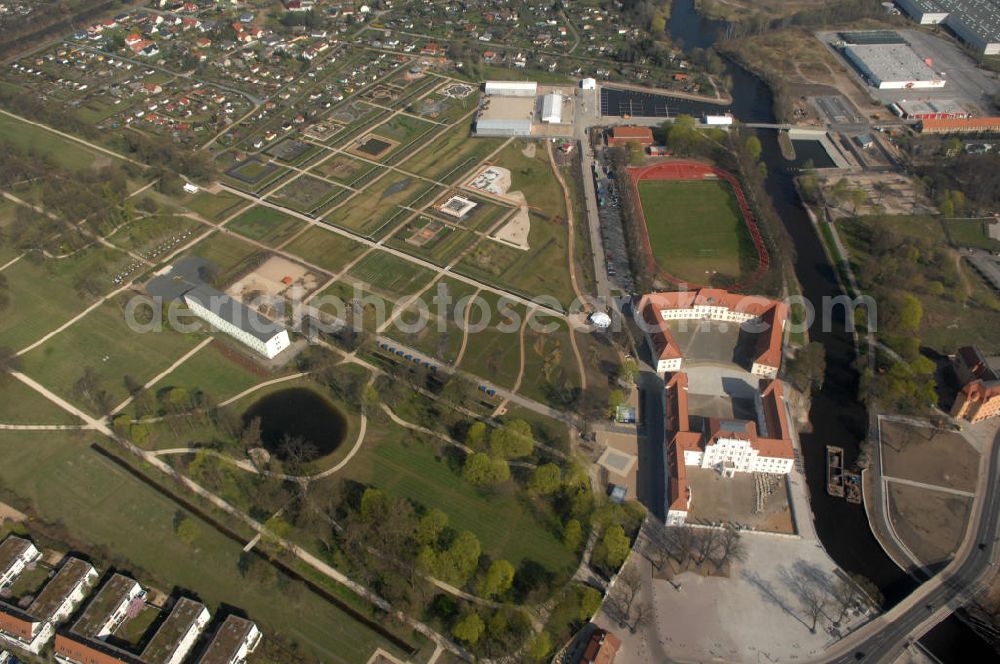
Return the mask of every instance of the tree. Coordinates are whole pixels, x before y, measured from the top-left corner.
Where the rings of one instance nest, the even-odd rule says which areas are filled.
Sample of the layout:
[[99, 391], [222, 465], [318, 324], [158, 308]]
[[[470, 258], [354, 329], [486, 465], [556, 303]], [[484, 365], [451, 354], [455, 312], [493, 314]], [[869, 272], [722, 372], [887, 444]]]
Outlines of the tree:
[[563, 541], [566, 546], [572, 550], [577, 550], [582, 542], [582, 527], [580, 522], [576, 519], [569, 519], [566, 523], [563, 530]]
[[558, 466], [553, 463], [547, 463], [536, 468], [529, 482], [529, 488], [537, 492], [542, 495], [550, 495], [557, 491], [561, 485], [561, 472]]
[[786, 378], [796, 387], [801, 390], [812, 389], [821, 389], [824, 382], [826, 368], [825, 347], [819, 342], [813, 341], [797, 351], [795, 357], [786, 362]]
[[179, 521], [175, 528], [175, 532], [178, 538], [186, 544], [191, 545], [196, 541], [199, 535], [199, 529], [197, 523], [186, 516]]
[[539, 662], [545, 661], [552, 648], [552, 644], [551, 637], [547, 631], [541, 630], [531, 641], [528, 650], [528, 654], [530, 661]]
[[485, 487], [494, 486], [510, 479], [510, 471], [507, 462], [502, 459], [495, 459], [484, 453], [474, 453], [467, 458], [463, 471], [463, 477], [472, 485]]
[[521, 419], [515, 419], [494, 430], [490, 436], [490, 448], [493, 455], [503, 459], [508, 459], [528, 456], [533, 452], [535, 442], [530, 424]]
[[759, 160], [762, 150], [762, 146], [758, 137], [751, 135], [745, 140], [745, 148], [750, 158], [755, 162]]
[[449, 522], [447, 514], [437, 508], [433, 508], [424, 515], [419, 521], [415, 535], [415, 539], [419, 545], [428, 545], [432, 546], [437, 543]]
[[465, 442], [467, 446], [475, 450], [481, 450], [486, 442], [487, 434], [487, 425], [481, 421], [476, 421], [471, 425], [466, 433], [466, 438]]
[[919, 329], [923, 314], [923, 310], [921, 302], [913, 295], [909, 293], [902, 293], [900, 296], [899, 308], [898, 312], [900, 329], [909, 332], [916, 333]]
[[499, 559], [492, 562], [485, 575], [480, 585], [479, 591], [481, 596], [488, 598], [492, 598], [502, 594], [510, 588], [513, 582], [515, 574], [514, 568], [507, 560]]
[[630, 543], [621, 525], [617, 524], [612, 524], [606, 528], [601, 540], [598, 545], [598, 549], [594, 554], [598, 562], [602, 564], [609, 570], [616, 570], [624, 561], [630, 549]]
[[452, 629], [452, 633], [455, 637], [471, 646], [477, 643], [485, 628], [485, 624], [478, 614], [474, 612], [468, 614], [456, 623]]
[[599, 591], [591, 587], [587, 586], [580, 589], [579, 602], [579, 610], [578, 619], [581, 621], [586, 621], [591, 619], [600, 607], [602, 596]]

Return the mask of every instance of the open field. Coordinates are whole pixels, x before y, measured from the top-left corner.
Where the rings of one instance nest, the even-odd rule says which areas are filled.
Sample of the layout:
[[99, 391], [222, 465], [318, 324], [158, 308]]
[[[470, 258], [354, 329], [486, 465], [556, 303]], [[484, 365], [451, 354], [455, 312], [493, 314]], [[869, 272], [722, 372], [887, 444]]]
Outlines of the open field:
[[179, 246], [182, 241], [205, 227], [201, 223], [189, 218], [175, 215], [159, 214], [129, 222], [120, 228], [107, 238], [113, 244], [126, 250], [136, 252], [151, 259]]
[[369, 433], [372, 438], [362, 449], [345, 471], [345, 477], [382, 488], [390, 494], [407, 498], [428, 508], [438, 508], [448, 514], [451, 527], [460, 530], [470, 530], [479, 538], [484, 552], [494, 558], [504, 558], [517, 567], [524, 561], [532, 560], [555, 572], [565, 572], [575, 565], [575, 557], [553, 533], [532, 517], [515, 495], [502, 488], [492, 492], [482, 492], [466, 482], [451, 467], [439, 445], [393, 426], [377, 433]]
[[469, 247], [478, 239], [476, 235], [462, 228], [440, 222], [424, 216], [420, 216], [395, 233], [388, 244], [400, 250], [442, 266], [449, 264], [452, 260]]
[[287, 251], [296, 255], [333, 273], [341, 271], [346, 264], [361, 254], [365, 246], [329, 230], [313, 226], [308, 229], [283, 248]]
[[8, 375], [0, 375], [0, 423], [5, 424], [81, 424], [77, 418], [54, 405], [44, 397], [14, 378]]
[[[495, 164], [511, 170], [511, 190], [524, 192], [530, 210], [531, 226], [528, 241], [530, 248], [527, 252], [492, 240], [484, 239], [462, 259], [457, 269], [469, 275], [528, 296], [549, 294], [567, 306], [574, 298], [568, 270], [568, 235], [562, 191], [554, 176], [544, 151], [535, 149], [534, 156], [526, 156], [523, 143], [515, 142], [508, 146], [496, 157]], [[538, 269], [544, 265], [553, 269]]]
[[235, 279], [239, 272], [247, 268], [250, 259], [263, 251], [236, 236], [220, 232], [215, 232], [197, 244], [191, 253], [208, 261], [216, 268], [215, 277], [216, 287], [227, 286]]
[[164, 388], [177, 387], [185, 388], [191, 393], [202, 392], [208, 395], [216, 402], [221, 402], [253, 386], [281, 375], [260, 368], [253, 359], [249, 359], [242, 353], [249, 352], [235, 349], [236, 342], [227, 339], [218, 339], [201, 350], [174, 371], [163, 378], [153, 389], [157, 391]]
[[22, 150], [32, 150], [46, 156], [59, 166], [71, 169], [83, 169], [110, 162], [113, 158], [105, 153], [99, 153], [79, 143], [64, 138], [44, 128], [29, 124], [7, 115], [0, 114], [0, 141], [10, 143]]
[[880, 419], [883, 469], [884, 476], [898, 478], [967, 491], [974, 491], [976, 487], [979, 458], [978, 452], [958, 433], [900, 423]]
[[346, 195], [349, 191], [339, 186], [309, 175], [303, 175], [283, 187], [268, 198], [273, 202], [305, 214], [313, 214], [332, 200]]
[[330, 157], [311, 170], [315, 173], [349, 186], [373, 172], [385, 168], [355, 158], [342, 153]]
[[554, 394], [582, 386], [579, 371], [569, 338], [571, 332], [564, 321], [542, 314], [536, 314], [531, 320], [539, 326], [554, 327], [554, 331], [534, 331], [529, 323], [524, 335], [525, 370], [520, 390], [522, 394], [541, 403], [552, 403]]
[[737, 279], [741, 272], [741, 252], [752, 249], [744, 222], [734, 199], [726, 184], [716, 181], [640, 181], [639, 189], [651, 247], [657, 264], [664, 271], [680, 279], [700, 284], [709, 284], [716, 273]]
[[995, 239], [988, 234], [988, 225], [995, 225], [1000, 222], [994, 221], [972, 220], [941, 220], [950, 242], [957, 247], [973, 247], [995, 252], [1000, 250], [1000, 240]]
[[[94, 396], [88, 397], [83, 392], [106, 391], [111, 406], [116, 405], [128, 395], [124, 382], [126, 375], [141, 385], [163, 370], [197, 344], [200, 339], [199, 335], [183, 335], [166, 328], [162, 331], [139, 334], [129, 329], [123, 312], [116, 302], [107, 302], [102, 305], [44, 344], [23, 356], [24, 372], [73, 403], [82, 404], [91, 412], [99, 411]], [[93, 372], [96, 386], [92, 388], [76, 385], [88, 368]]]
[[432, 273], [427, 269], [383, 252], [372, 252], [351, 268], [347, 276], [360, 281], [369, 286], [374, 290], [395, 298], [413, 294], [425, 286], [432, 278]]
[[508, 304], [501, 309], [499, 305], [499, 297], [489, 293], [481, 293], [480, 297], [490, 305], [489, 320], [491, 324], [481, 329], [481, 312], [477, 307], [471, 312], [468, 345], [460, 366], [464, 370], [489, 379], [493, 383], [508, 388], [513, 387], [517, 376], [520, 363], [519, 329], [526, 315], [526, 309], [520, 305]]
[[95, 298], [77, 295], [76, 285], [86, 278], [110, 290], [112, 284], [107, 275], [108, 265], [121, 255], [109, 249], [87, 249], [73, 257], [62, 259], [42, 259], [40, 263], [26, 257], [2, 271], [8, 283], [9, 306], [3, 313], [3, 322], [0, 326], [0, 345], [19, 349], [51, 331], [83, 310]]
[[450, 129], [434, 142], [433, 149], [426, 149], [414, 155], [406, 161], [403, 167], [407, 171], [420, 174], [432, 179], [451, 184], [469, 175], [475, 165], [505, 143], [505, 138], [470, 138], [470, 126], [463, 122]]
[[357, 194], [341, 206], [325, 216], [327, 222], [367, 235], [372, 235], [381, 229], [387, 220], [398, 214], [398, 205], [410, 205], [417, 201], [427, 202], [429, 198], [428, 193], [435, 190], [439, 196], [442, 191], [432, 184], [420, 179], [394, 172], [386, 175], [362, 192]]
[[[245, 579], [237, 570], [242, 546], [218, 533], [214, 529], [87, 447], [92, 438], [50, 432], [18, 434], [0, 431], [0, 451], [7, 462], [0, 466], [0, 480], [11, 491], [28, 503], [48, 521], [62, 523], [73, 542], [78, 542], [82, 550], [112, 556], [145, 580], [154, 582], [165, 591], [177, 586], [193, 591], [214, 610], [222, 603], [242, 608], [268, 632], [286, 634], [322, 661], [363, 664], [377, 645], [390, 649], [377, 635], [335, 607], [307, 591], [287, 592], [287, 582], [270, 573], [261, 579]], [[173, 526], [178, 514], [193, 520], [197, 525], [195, 542], [189, 546], [175, 536]]]
[[251, 239], [275, 246], [286, 240], [303, 227], [305, 223], [291, 216], [270, 208], [257, 206], [250, 209], [235, 218], [227, 224], [226, 228]]
[[219, 222], [241, 206], [248, 204], [246, 200], [234, 194], [224, 191], [215, 194], [202, 190], [195, 194], [189, 194], [179, 199], [180, 203], [194, 212], [211, 221]]
[[949, 555], [955, 552], [964, 537], [972, 501], [971, 497], [951, 494], [893, 482], [889, 482], [887, 489], [889, 496], [889, 517], [898, 536], [920, 561], [926, 565], [934, 565], [946, 562]]

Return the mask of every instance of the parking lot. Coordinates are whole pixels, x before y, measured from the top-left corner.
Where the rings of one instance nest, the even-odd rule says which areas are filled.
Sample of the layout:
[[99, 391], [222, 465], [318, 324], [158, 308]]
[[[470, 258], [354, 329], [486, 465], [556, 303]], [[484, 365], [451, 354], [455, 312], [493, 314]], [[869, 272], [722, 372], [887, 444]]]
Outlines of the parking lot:
[[600, 229], [603, 243], [609, 280], [618, 288], [627, 292], [634, 292], [634, 282], [631, 272], [621, 212], [621, 201], [615, 180], [609, 177], [610, 173], [602, 152], [598, 151], [594, 157], [599, 173], [595, 177], [599, 208]]
[[866, 84], [856, 68], [849, 62], [831, 45], [840, 39], [838, 32], [822, 32], [816, 34], [832, 51], [837, 59], [844, 64], [845, 68], [862, 86], [865, 91], [887, 106], [902, 100], [927, 99], [952, 99], [973, 110], [978, 110], [978, 115], [992, 115], [992, 103], [989, 97], [1000, 90], [1000, 81], [995, 74], [978, 68], [973, 60], [961, 50], [959, 46], [943, 38], [913, 30], [896, 30], [922, 59], [930, 59], [934, 70], [946, 79], [945, 87], [936, 89], [898, 89], [880, 90]]

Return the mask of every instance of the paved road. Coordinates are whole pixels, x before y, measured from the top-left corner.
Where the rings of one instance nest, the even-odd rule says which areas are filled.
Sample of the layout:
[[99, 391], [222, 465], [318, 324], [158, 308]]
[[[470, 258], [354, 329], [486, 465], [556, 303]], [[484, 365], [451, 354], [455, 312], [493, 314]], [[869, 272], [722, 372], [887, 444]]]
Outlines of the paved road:
[[989, 449], [985, 450], [984, 471], [980, 478], [981, 498], [974, 507], [969, 534], [952, 562], [942, 572], [922, 585], [901, 603], [885, 614], [847, 637], [830, 649], [831, 662], [891, 662], [910, 641], [916, 640], [967, 602], [995, 572], [997, 558], [1000, 554], [998, 543], [998, 528], [1000, 524], [1000, 475], [997, 470], [1000, 459], [1000, 434], [997, 434]]

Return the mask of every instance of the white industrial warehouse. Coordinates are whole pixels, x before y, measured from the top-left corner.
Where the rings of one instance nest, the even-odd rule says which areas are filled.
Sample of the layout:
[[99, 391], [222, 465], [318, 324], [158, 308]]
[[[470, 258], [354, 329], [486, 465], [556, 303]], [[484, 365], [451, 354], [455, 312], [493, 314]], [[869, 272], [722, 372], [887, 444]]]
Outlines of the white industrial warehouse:
[[864, 44], [847, 44], [844, 48], [844, 55], [861, 73], [873, 87], [881, 89], [922, 89], [941, 88], [945, 86], [946, 81], [906, 43], [868, 43]]
[[944, 24], [971, 47], [981, 54], [990, 55], [1000, 54], [1000, 5], [994, 0], [895, 0], [901, 9], [921, 25]]
[[512, 81], [486, 81], [475, 124], [476, 136], [551, 137], [567, 137], [572, 135], [572, 122], [576, 91], [575, 87], [546, 85], [541, 87], [536, 82]]

